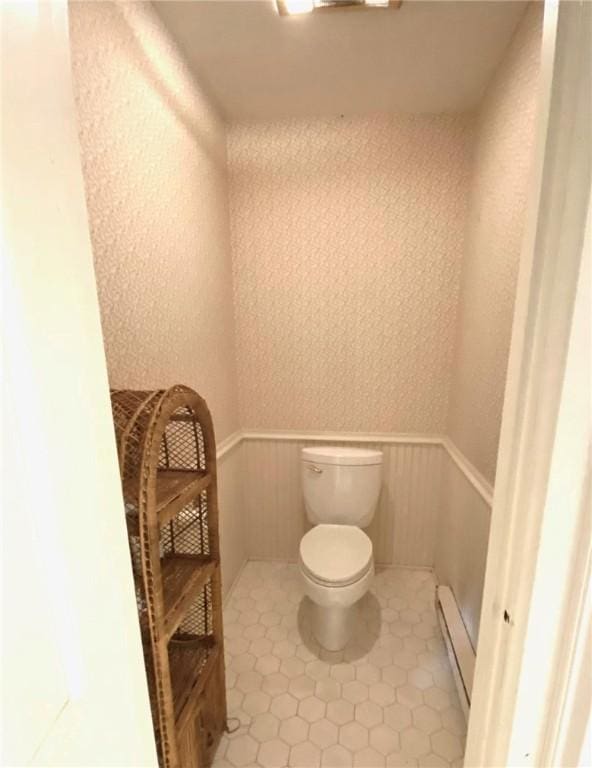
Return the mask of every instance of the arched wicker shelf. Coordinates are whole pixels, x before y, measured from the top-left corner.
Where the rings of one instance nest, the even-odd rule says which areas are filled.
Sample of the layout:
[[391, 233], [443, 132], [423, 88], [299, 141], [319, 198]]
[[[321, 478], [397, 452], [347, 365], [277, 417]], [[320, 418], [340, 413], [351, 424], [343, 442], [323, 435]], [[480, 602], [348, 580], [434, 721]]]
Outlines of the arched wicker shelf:
[[205, 401], [191, 389], [179, 385], [166, 390], [146, 391], [112, 390], [111, 397], [136, 594], [153, 719], [160, 764], [165, 768], [189, 768], [209, 765], [226, 722], [226, 716], [215, 441], [211, 417]]

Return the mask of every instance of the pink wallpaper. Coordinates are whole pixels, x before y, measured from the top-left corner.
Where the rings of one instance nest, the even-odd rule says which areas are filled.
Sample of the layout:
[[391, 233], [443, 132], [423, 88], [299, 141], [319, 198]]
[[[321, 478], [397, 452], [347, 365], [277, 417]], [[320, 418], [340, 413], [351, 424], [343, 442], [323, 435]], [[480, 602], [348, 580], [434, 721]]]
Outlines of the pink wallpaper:
[[73, 69], [84, 173], [107, 358], [112, 386], [153, 387], [182, 381], [199, 390], [211, 404], [219, 440], [238, 428], [449, 433], [460, 449], [489, 479], [493, 479], [531, 151], [542, 9], [535, 3], [528, 11], [478, 113], [476, 151], [472, 154], [476, 120], [468, 115], [301, 119], [236, 125], [226, 130], [191, 76], [149, 3], [70, 3]]
[[74, 2], [69, 5], [72, 60], [83, 167], [108, 368], [112, 386], [151, 388], [182, 382], [197, 389], [208, 400], [219, 440], [238, 428], [227, 187], [225, 129], [195, 83], [149, 3]]
[[542, 23], [543, 3], [530, 4], [516, 32], [510, 47], [485, 95], [478, 117], [477, 138], [474, 156], [457, 329], [448, 432], [458, 447], [489, 481], [494, 481], [517, 276], [524, 223], [533, 147]]
[[461, 262], [472, 125], [467, 117], [398, 116], [362, 119], [332, 118], [235, 125], [229, 132], [230, 198], [241, 424], [243, 428], [364, 431], [444, 432], [446, 425]]

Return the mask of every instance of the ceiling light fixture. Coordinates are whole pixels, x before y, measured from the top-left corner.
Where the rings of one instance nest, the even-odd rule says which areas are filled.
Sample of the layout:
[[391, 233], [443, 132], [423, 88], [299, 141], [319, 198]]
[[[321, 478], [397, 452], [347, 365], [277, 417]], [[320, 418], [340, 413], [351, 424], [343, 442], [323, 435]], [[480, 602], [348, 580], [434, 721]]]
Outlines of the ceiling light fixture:
[[277, 0], [278, 9], [281, 15], [297, 15], [312, 12], [314, 9], [314, 0]]
[[276, 0], [276, 5], [280, 15], [299, 15], [309, 13], [313, 11], [330, 10], [342, 8], [373, 9], [383, 9], [392, 8], [396, 9], [400, 7], [402, 0]]

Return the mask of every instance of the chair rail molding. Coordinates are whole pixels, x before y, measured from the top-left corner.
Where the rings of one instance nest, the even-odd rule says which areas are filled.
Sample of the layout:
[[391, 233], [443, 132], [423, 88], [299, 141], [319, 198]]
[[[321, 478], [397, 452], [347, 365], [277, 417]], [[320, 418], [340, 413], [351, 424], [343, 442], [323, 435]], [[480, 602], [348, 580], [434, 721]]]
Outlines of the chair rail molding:
[[219, 462], [234, 450], [235, 448], [239, 446], [244, 438], [242, 431], [235, 431], [218, 443], [216, 450], [216, 457]]
[[408, 433], [362, 433], [309, 431], [305, 432], [268, 430], [264, 431], [247, 430], [236, 431], [219, 443], [217, 450], [218, 461], [223, 458], [241, 443], [256, 440], [286, 442], [321, 442], [420, 445], [440, 445], [488, 505], [492, 505], [493, 487], [448, 437], [440, 434]]
[[476, 468], [458, 448], [450, 438], [446, 437], [442, 439], [442, 444], [449, 456], [486, 503], [491, 509], [493, 502], [493, 486], [489, 482]]
[[411, 433], [389, 433], [339, 432], [309, 431], [277, 431], [273, 430], [259, 431], [246, 430], [242, 433], [245, 440], [261, 440], [327, 442], [336, 442], [400, 444], [442, 444], [444, 439], [443, 435], [435, 434]]

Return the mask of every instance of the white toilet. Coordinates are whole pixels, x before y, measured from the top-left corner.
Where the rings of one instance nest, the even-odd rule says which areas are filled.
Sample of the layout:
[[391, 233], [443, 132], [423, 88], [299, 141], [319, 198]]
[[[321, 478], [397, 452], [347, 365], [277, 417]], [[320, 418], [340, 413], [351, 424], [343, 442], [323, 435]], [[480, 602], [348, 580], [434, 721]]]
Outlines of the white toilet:
[[370, 587], [374, 574], [372, 542], [362, 529], [371, 523], [380, 493], [382, 456], [381, 451], [346, 447], [320, 446], [315, 448], [303, 448], [301, 456], [303, 494], [308, 517], [315, 527], [306, 533], [300, 543], [300, 569], [306, 592], [313, 604], [312, 627], [314, 636], [325, 649], [333, 651], [344, 648], [355, 626], [357, 603]]

